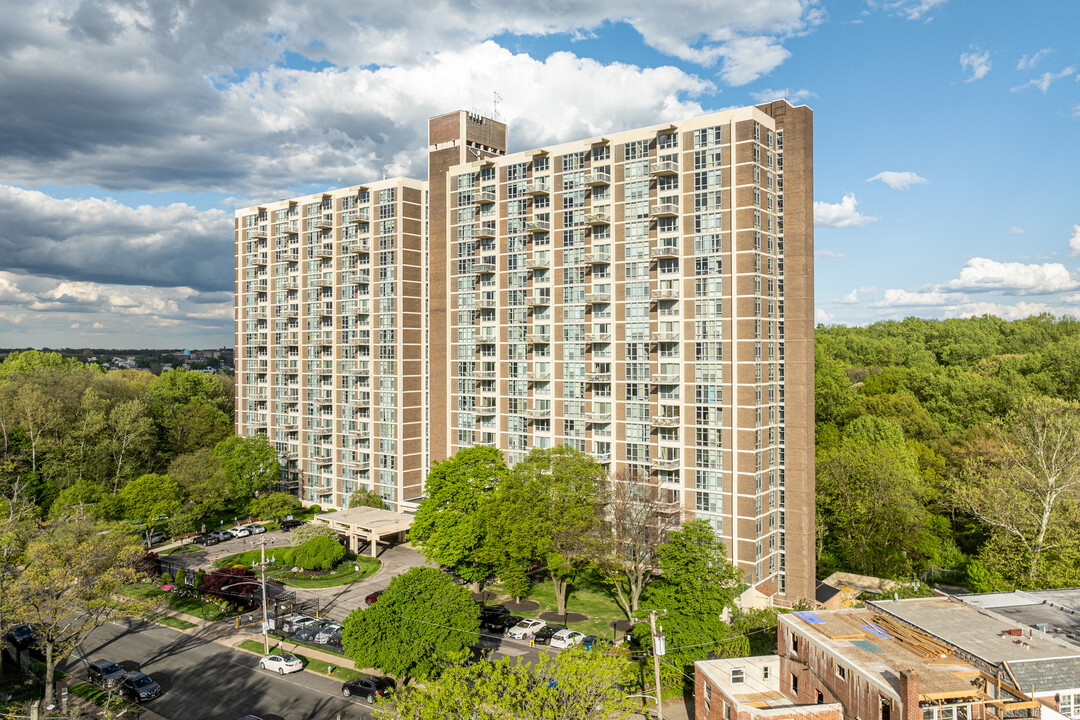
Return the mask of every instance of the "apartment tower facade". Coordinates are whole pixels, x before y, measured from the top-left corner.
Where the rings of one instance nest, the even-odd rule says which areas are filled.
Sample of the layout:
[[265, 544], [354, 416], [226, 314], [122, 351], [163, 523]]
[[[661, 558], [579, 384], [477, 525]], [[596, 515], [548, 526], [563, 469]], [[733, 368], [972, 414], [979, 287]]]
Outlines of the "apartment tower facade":
[[[494, 445], [514, 464], [534, 448], [567, 444], [591, 455], [624, 481], [650, 484], [683, 519], [707, 519], [755, 589], [781, 602], [814, 596], [814, 551], [812, 112], [782, 101], [507, 155], [506, 125], [460, 111], [429, 120], [429, 181], [391, 180], [363, 189], [396, 188], [395, 225], [377, 226], [387, 203], [362, 204], [358, 187], [237, 212], [237, 431], [267, 433], [282, 453], [303, 500], [341, 506], [355, 486], [371, 487], [393, 504], [420, 496], [424, 467], [469, 446]], [[373, 251], [385, 229], [400, 252], [390, 259]], [[349, 229], [366, 223], [372, 250], [362, 253]], [[377, 278], [392, 267], [397, 286], [379, 286]], [[283, 250], [299, 264], [260, 255]], [[413, 287], [398, 279], [408, 274], [423, 279]], [[415, 264], [401, 253], [415, 246]], [[427, 202], [405, 203], [427, 191]], [[404, 308], [423, 308], [415, 320]]]

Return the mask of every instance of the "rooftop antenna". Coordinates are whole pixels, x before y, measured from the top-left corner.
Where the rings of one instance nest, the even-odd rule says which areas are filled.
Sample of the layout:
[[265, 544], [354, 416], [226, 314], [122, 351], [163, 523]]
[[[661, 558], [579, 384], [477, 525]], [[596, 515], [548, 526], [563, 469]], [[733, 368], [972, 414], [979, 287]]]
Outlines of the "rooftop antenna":
[[502, 100], [501, 95], [497, 91], [493, 91], [493, 119], [497, 120], [501, 119], [498, 110], [498, 105]]

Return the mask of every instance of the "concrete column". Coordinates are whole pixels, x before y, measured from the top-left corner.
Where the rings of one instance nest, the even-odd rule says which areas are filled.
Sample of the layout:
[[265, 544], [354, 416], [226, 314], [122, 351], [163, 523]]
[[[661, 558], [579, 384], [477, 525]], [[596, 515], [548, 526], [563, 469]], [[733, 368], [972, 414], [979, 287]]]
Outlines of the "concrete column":
[[377, 534], [373, 532], [369, 536], [369, 541], [370, 555], [373, 559], [377, 557], [377, 546], [378, 538]]

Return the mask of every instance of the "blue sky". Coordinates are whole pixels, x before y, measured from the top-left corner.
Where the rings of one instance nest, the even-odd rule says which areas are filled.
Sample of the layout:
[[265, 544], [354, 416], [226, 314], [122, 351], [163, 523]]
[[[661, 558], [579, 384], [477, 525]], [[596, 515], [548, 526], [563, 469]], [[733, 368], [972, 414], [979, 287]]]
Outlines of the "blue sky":
[[425, 177], [426, 117], [462, 107], [491, 114], [493, 92], [500, 92], [499, 114], [509, 125], [513, 151], [786, 96], [815, 110], [816, 296], [819, 322], [858, 324], [913, 315], [940, 319], [989, 313], [1012, 319], [1039, 312], [1080, 315], [1080, 205], [1078, 187], [1080, 108], [1080, 3], [960, 2], [956, 0], [758, 0], [574, 2], [557, 0], [515, 6], [490, 0], [431, 0], [372, 7], [344, 0], [309, 3], [261, 0], [228, 3], [43, 0], [32, 4], [0, 0], [5, 20], [0, 32], [0, 304], [0, 346], [219, 346], [232, 344], [232, 210], [238, 206], [398, 174]]

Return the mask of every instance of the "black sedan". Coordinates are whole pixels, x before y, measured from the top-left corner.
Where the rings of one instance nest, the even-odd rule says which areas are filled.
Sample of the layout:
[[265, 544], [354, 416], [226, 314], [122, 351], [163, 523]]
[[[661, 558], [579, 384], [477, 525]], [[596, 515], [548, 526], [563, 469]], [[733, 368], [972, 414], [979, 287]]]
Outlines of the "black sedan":
[[28, 647], [37, 639], [36, 632], [32, 626], [24, 624], [12, 626], [8, 633], [12, 644], [17, 648], [22, 649]]
[[195, 537], [190, 541], [194, 544], [204, 546], [209, 546], [216, 545], [222, 541], [215, 536], [208, 534], [204, 535], [200, 535]]
[[522, 620], [522, 617], [513, 615], [499, 615], [481, 619], [481, 628], [490, 631], [495, 634], [503, 634]]
[[363, 698], [370, 704], [375, 702], [376, 698], [389, 697], [394, 689], [394, 680], [385, 677], [363, 676], [343, 683], [341, 690], [343, 696], [348, 697], [355, 695]]
[[547, 625], [536, 632], [533, 636], [533, 640], [536, 645], [548, 645], [552, 637], [558, 632], [565, 629], [564, 627], [556, 625]]

